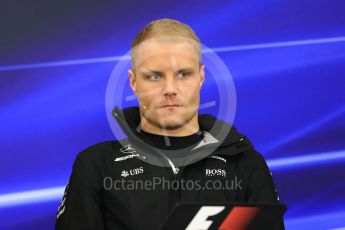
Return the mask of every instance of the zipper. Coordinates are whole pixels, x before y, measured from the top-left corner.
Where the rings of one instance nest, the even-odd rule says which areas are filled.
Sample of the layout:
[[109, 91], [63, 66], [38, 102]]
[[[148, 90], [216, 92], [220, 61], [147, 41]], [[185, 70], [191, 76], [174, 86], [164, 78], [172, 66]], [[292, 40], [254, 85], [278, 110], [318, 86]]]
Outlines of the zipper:
[[[174, 164], [171, 159], [170, 159], [163, 153], [159, 151], [155, 151], [164, 158], [168, 163], [173, 173], [173, 176], [171, 180], [170, 179], [170, 183], [175, 180], [178, 179], [178, 181], [181, 177], [182, 172], [179, 174], [180, 169], [174, 165]], [[169, 194], [169, 212], [173, 209], [176, 203], [180, 192], [180, 188], [179, 187], [177, 191], [171, 188], [170, 189], [168, 192]], [[126, 128], [125, 122], [122, 121], [122, 119], [117, 113], [114, 108], [113, 113], [114, 118], [120, 123], [120, 127], [122, 124], [122, 128]]]
[[180, 167], [182, 168], [175, 167], [176, 171], [174, 172], [173, 173], [172, 178], [170, 181], [170, 183], [173, 183], [174, 180], [178, 181], [178, 185], [179, 185], [177, 189], [170, 188], [169, 195], [169, 211], [170, 211], [175, 207], [177, 202], [180, 201], [180, 197], [181, 189], [180, 181], [183, 176], [183, 172], [185, 167]]
[[[161, 151], [155, 151], [164, 158], [168, 163], [172, 170], [174, 175], [177, 175], [179, 171], [179, 168], [175, 166], [171, 160], [163, 153], [159, 152]], [[128, 131], [124, 121], [122, 119], [118, 114], [116, 110], [118, 108], [116, 107], [112, 112], [113, 116], [115, 116], [115, 118], [118, 122], [122, 124], [122, 128], [127, 130]]]

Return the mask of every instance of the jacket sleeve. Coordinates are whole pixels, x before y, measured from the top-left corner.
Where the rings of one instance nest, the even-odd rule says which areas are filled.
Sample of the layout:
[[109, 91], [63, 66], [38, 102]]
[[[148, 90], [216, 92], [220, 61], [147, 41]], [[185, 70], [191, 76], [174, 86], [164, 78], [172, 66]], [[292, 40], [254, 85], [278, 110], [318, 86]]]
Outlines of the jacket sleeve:
[[[280, 203], [275, 184], [274, 184], [272, 175], [267, 164], [265, 160], [261, 154], [255, 151], [254, 165], [250, 171], [249, 177], [247, 195], [247, 199], [246, 197], [247, 202], [273, 203]], [[281, 216], [277, 229], [281, 230], [285, 230], [284, 220], [283, 216]]]
[[275, 185], [273, 181], [272, 173], [270, 171], [265, 160], [262, 155], [255, 151], [255, 158], [252, 158], [252, 168], [248, 171], [250, 172], [248, 180], [247, 201], [250, 202], [256, 202], [275, 203], [279, 202], [279, 199]]
[[73, 165], [72, 173], [69, 179], [69, 181], [65, 189], [63, 197], [59, 206], [56, 219], [55, 230], [100, 230], [104, 229], [103, 218], [101, 204], [101, 189], [102, 187], [101, 180], [98, 175], [94, 161], [88, 159], [79, 154]]

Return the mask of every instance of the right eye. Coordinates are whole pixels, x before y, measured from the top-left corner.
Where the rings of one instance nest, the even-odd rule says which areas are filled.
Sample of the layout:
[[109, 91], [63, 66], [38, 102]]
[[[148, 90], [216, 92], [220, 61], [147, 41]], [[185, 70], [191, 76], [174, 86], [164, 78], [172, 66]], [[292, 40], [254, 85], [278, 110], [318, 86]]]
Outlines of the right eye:
[[160, 80], [161, 77], [159, 76], [161, 75], [153, 74], [147, 77], [150, 78], [148, 79], [155, 81]]

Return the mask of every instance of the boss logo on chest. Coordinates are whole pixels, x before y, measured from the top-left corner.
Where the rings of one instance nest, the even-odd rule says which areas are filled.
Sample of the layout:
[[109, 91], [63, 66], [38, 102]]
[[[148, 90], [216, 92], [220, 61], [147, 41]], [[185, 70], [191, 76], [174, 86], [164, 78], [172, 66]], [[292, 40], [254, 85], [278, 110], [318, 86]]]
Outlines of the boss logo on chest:
[[226, 177], [226, 170], [222, 169], [205, 169], [205, 175], [208, 176], [221, 176]]

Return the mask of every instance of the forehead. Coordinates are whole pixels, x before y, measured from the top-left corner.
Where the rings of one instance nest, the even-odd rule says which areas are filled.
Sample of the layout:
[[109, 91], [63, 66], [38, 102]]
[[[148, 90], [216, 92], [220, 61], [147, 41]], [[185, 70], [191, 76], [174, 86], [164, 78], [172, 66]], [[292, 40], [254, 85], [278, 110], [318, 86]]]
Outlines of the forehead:
[[142, 66], [154, 68], [159, 68], [175, 66], [176, 67], [187, 65], [194, 65], [199, 63], [199, 56], [197, 51], [195, 47], [191, 42], [187, 41], [178, 41], [168, 40], [162, 41], [155, 39], [151, 39], [141, 43], [135, 50], [135, 63], [136, 67], [142, 67]]

